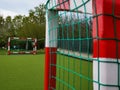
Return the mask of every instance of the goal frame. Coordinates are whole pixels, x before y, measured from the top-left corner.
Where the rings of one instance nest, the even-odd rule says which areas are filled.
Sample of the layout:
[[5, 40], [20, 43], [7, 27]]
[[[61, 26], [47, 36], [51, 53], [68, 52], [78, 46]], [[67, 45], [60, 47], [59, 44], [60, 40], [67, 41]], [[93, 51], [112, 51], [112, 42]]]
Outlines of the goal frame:
[[[120, 19], [120, 13], [118, 13], [120, 9], [120, 5], [119, 0], [85, 0], [87, 1], [92, 1], [93, 11], [92, 9], [93, 21], [93, 28], [92, 26], [93, 33], [92, 31], [93, 37], [93, 80], [93, 86], [94, 90], [119, 90], [120, 88], [119, 86], [120, 82], [120, 58], [120, 28], [119, 23], [120, 25], [120, 20], [118, 20], [117, 22], [118, 17]], [[54, 32], [58, 30], [56, 30], [58, 25], [58, 21], [56, 17], [54, 17], [59, 11], [69, 11], [70, 7], [67, 3], [70, 4], [69, 0], [48, 0], [47, 4], [50, 3], [48, 6], [46, 10], [46, 42], [45, 49], [46, 53], [45, 58], [45, 69], [44, 86], [44, 90], [55, 90], [56, 88], [56, 79], [51, 77], [51, 76], [56, 77], [56, 67], [54, 66], [52, 66], [52, 64], [55, 65], [57, 61], [57, 54], [56, 56], [57, 48], [57, 42], [55, 42], [52, 44], [50, 44], [50, 42], [53, 38], [53, 40], [57, 40], [57, 32]], [[54, 25], [49, 26], [50, 17], [53, 17], [51, 22]], [[55, 3], [51, 3], [53, 1], [60, 1], [60, 5], [59, 5]], [[51, 30], [51, 32], [48, 30], [52, 29], [53, 27], [55, 30]], [[116, 8], [113, 10], [112, 6], [113, 7]], [[71, 0], [71, 1], [75, 1], [76, 0]], [[71, 11], [74, 12], [74, 9]], [[65, 1], [65, 5], [63, 5], [64, 3]], [[73, 6], [71, 5], [71, 9]], [[51, 7], [54, 6], [53, 8]], [[51, 64], [51, 68], [50, 66]]]
[[[7, 54], [9, 55], [14, 54], [35, 54], [33, 55], [37, 54], [37, 38], [28, 38], [14, 37], [9, 37], [8, 40], [8, 50]], [[16, 52], [15, 50], [15, 52], [11, 51], [11, 41], [14, 40], [19, 40], [23, 41], [26, 40], [30, 40], [34, 42], [33, 45], [33, 50], [31, 51], [20, 51]]]

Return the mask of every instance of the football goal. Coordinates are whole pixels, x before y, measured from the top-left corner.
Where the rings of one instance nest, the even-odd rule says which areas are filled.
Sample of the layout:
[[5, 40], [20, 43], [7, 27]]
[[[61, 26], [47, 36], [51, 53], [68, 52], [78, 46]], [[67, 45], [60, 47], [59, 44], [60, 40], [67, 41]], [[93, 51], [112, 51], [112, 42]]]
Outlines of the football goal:
[[120, 90], [120, 0], [48, 0], [46, 4], [46, 44], [45, 73], [44, 90]]
[[8, 55], [13, 54], [36, 54], [37, 52], [37, 39], [35, 38], [25, 38], [13, 37], [9, 37], [8, 40]]

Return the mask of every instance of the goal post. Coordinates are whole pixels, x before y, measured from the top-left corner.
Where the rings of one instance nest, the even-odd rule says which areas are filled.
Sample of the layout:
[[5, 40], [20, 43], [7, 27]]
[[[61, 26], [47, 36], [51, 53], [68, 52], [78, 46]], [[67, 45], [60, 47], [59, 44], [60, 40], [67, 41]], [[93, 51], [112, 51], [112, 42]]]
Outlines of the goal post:
[[93, 19], [93, 46], [94, 44], [93, 51], [93, 56], [95, 59], [93, 62], [93, 77], [96, 82], [94, 84], [94, 90], [119, 90], [120, 88], [120, 1], [118, 0], [93, 0], [93, 15], [95, 16]]
[[[35, 38], [27, 38], [13, 37], [9, 37], [8, 40], [8, 55], [13, 54], [36, 54], [37, 52], [37, 39]], [[11, 42], [15, 41], [14, 42], [14, 43]], [[29, 45], [30, 42], [31, 45]], [[30, 50], [28, 49], [31, 48]], [[12, 45], [13, 44], [15, 45]]]
[[[49, 11], [49, 9], [46, 13], [46, 37], [45, 52], [46, 52], [45, 55], [46, 53], [45, 60], [45, 79], [44, 77], [45, 81], [44, 83], [45, 87], [44, 85], [44, 90], [50, 90], [48, 89], [52, 90], [52, 88], [56, 88], [56, 81], [53, 77], [53, 76], [56, 77], [56, 67], [51, 65], [52, 64], [56, 65], [54, 64], [56, 64], [56, 59], [57, 55], [56, 57], [57, 45], [57, 41], [56, 43], [57, 37], [57, 33], [58, 21], [58, 17], [54, 18], [53, 19], [54, 15], [56, 15], [59, 13], [56, 11]], [[50, 19], [52, 19], [51, 23], [50, 20]], [[54, 29], [54, 30], [51, 29], [55, 28]]]
[[48, 0], [46, 6], [46, 42], [45, 49], [46, 53], [45, 58], [45, 69], [44, 86], [44, 90], [120, 90], [120, 1], [118, 0]]

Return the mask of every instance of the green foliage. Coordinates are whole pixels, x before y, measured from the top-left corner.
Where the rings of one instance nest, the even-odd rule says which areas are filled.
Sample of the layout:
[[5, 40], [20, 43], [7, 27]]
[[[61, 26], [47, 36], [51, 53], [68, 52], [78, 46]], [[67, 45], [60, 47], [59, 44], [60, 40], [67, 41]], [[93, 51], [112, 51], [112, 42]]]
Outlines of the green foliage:
[[30, 15], [26, 16], [19, 15], [15, 16], [12, 20], [11, 16], [9, 16], [5, 18], [4, 19], [1, 15], [0, 18], [0, 47], [5, 46], [7, 45], [7, 41], [8, 37], [28, 37], [40, 39], [45, 38], [45, 6], [46, 5], [42, 4], [38, 6], [37, 6], [33, 9], [29, 10], [29, 14]]

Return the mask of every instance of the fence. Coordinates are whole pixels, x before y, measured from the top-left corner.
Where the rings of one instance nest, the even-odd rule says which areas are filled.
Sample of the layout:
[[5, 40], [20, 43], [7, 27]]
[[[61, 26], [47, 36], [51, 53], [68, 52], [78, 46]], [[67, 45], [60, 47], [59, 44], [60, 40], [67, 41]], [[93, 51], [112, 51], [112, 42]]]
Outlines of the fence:
[[45, 71], [45, 77], [44, 90], [120, 90], [120, 25], [120, 4], [119, 0], [48, 0], [46, 4], [46, 48]]

